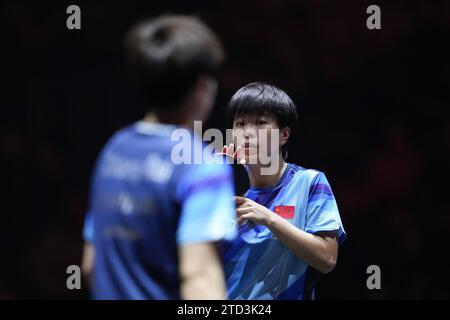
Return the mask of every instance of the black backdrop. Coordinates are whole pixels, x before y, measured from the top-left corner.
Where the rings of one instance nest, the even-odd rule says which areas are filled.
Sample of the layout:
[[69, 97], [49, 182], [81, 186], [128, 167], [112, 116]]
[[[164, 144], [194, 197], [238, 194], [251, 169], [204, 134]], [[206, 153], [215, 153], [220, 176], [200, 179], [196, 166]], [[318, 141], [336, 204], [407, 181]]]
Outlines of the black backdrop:
[[[72, 291], [66, 290], [66, 266], [80, 263], [82, 241], [81, 233], [87, 200], [90, 173], [98, 151], [114, 131], [140, 118], [143, 114], [142, 105], [129, 84], [123, 55], [123, 36], [130, 26], [141, 19], [163, 13], [193, 13], [202, 18], [223, 40], [227, 53], [227, 62], [220, 76], [219, 93], [215, 109], [206, 127], [225, 129], [224, 110], [227, 101], [238, 88], [251, 81], [265, 81], [279, 86], [291, 95], [300, 113], [298, 130], [290, 144], [289, 161], [326, 172], [336, 197], [349, 238], [341, 248], [337, 268], [320, 281], [317, 296], [321, 299], [414, 299], [450, 297], [449, 280], [450, 260], [446, 247], [450, 224], [447, 181], [450, 143], [450, 128], [448, 119], [450, 72], [448, 41], [450, 33], [450, 3], [446, 1], [350, 1], [298, 0], [284, 1], [167, 0], [163, 1], [117, 1], [73, 2], [58, 1], [54, 3], [4, 1], [0, 6], [1, 36], [1, 70], [0, 153], [1, 157], [0, 298], [87, 298], [87, 290]], [[380, 265], [382, 273], [382, 290], [369, 291], [366, 286], [366, 267], [372, 264]], [[75, 3], [81, 7], [82, 30], [71, 31], [66, 28], [66, 7]], [[366, 29], [366, 7], [371, 4], [380, 5], [382, 14], [382, 30]]]

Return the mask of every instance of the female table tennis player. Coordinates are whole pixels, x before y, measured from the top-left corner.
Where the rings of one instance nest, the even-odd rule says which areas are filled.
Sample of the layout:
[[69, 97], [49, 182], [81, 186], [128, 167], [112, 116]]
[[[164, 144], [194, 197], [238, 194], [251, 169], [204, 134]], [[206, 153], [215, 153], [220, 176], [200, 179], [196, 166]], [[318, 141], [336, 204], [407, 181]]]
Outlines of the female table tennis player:
[[[277, 87], [262, 83], [251, 83], [238, 90], [231, 98], [228, 108], [228, 118], [233, 127], [233, 144], [224, 147], [224, 152], [234, 156], [246, 167], [249, 177], [250, 187], [243, 197], [235, 196], [239, 228], [239, 236], [225, 248], [224, 262], [229, 299], [261, 299], [272, 300], [287, 299], [291, 300], [314, 299], [314, 289], [318, 274], [331, 272], [336, 265], [339, 245], [346, 237], [334, 196], [324, 173], [313, 169], [306, 169], [296, 164], [287, 162], [287, 142], [297, 122], [297, 114], [295, 105], [286, 93]], [[271, 162], [263, 164], [261, 160], [262, 154], [268, 154]], [[271, 144], [265, 141], [272, 141], [278, 151], [274, 152]], [[271, 166], [273, 170], [263, 171]]]

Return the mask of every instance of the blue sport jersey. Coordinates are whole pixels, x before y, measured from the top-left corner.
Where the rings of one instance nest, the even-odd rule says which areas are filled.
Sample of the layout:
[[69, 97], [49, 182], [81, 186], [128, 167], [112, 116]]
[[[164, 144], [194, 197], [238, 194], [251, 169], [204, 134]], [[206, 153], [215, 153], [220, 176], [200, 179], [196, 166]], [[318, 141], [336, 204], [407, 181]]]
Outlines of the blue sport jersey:
[[[178, 262], [178, 246], [201, 242], [208, 242], [233, 239], [238, 233], [233, 227], [235, 219], [235, 206], [233, 202], [233, 188], [231, 168], [226, 165], [177, 163], [173, 161], [173, 151], [180, 149], [180, 143], [171, 139], [175, 126], [137, 122], [117, 132], [109, 141], [101, 152], [94, 171], [91, 184], [90, 207], [87, 213], [83, 232], [85, 241], [91, 242], [95, 249], [92, 294], [93, 299], [180, 299], [180, 286]], [[203, 143], [187, 130], [190, 134], [183, 150], [189, 154], [197, 148], [203, 150]]]
[[[233, 241], [226, 245], [224, 260], [229, 299], [291, 300], [314, 299], [314, 280], [318, 272], [299, 259], [285, 246], [277, 239], [267, 227], [260, 225], [250, 225], [246, 223], [239, 227], [239, 236]], [[287, 164], [285, 171], [276, 186], [269, 188], [250, 188], [245, 196], [278, 214], [300, 229], [312, 234], [322, 231], [337, 231], [339, 239], [339, 244], [343, 242], [346, 236], [340, 217], [335, 199], [329, 184], [324, 174], [315, 170], [303, 168], [294, 164]]]

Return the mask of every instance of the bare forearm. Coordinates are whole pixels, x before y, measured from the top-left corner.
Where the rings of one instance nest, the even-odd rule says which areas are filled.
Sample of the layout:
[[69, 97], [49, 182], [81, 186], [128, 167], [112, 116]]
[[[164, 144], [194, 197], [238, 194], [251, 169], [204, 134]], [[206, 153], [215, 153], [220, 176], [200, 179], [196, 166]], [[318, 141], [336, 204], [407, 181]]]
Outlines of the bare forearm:
[[85, 242], [84, 245], [83, 250], [82, 263], [81, 265], [82, 273], [90, 289], [91, 287], [92, 289], [92, 278], [94, 263], [95, 253], [95, 249], [91, 242]]
[[235, 197], [237, 207], [236, 212], [238, 217], [237, 222], [240, 224], [247, 220], [267, 226], [280, 241], [295, 254], [299, 258], [314, 268], [324, 273], [328, 273], [334, 268], [337, 259], [338, 245], [336, 232], [321, 232], [314, 235], [301, 230], [265, 207], [252, 200], [241, 197]]
[[200, 243], [180, 247], [180, 260], [181, 298], [187, 300], [222, 299], [226, 299], [226, 288], [221, 261], [217, 252], [217, 246], [213, 243]]
[[208, 299], [221, 300], [226, 298], [226, 293], [225, 284], [222, 275], [213, 275], [207, 276], [198, 274], [198, 276], [193, 276], [182, 283], [181, 288], [181, 299], [186, 300], [199, 300]]
[[274, 214], [269, 220], [267, 225], [274, 235], [300, 259], [307, 263], [309, 265], [323, 273], [328, 273], [334, 268], [337, 258], [337, 245], [336, 240], [332, 238], [328, 239], [308, 233], [296, 227], [284, 219]]

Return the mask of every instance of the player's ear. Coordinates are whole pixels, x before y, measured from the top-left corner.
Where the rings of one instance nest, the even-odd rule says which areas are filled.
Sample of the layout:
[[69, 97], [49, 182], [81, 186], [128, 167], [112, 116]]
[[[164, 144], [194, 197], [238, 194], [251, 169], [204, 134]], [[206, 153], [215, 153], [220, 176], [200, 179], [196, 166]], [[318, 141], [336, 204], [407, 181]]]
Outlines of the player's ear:
[[284, 146], [287, 142], [290, 136], [291, 132], [291, 131], [290, 127], [285, 127], [280, 130], [280, 146]]

